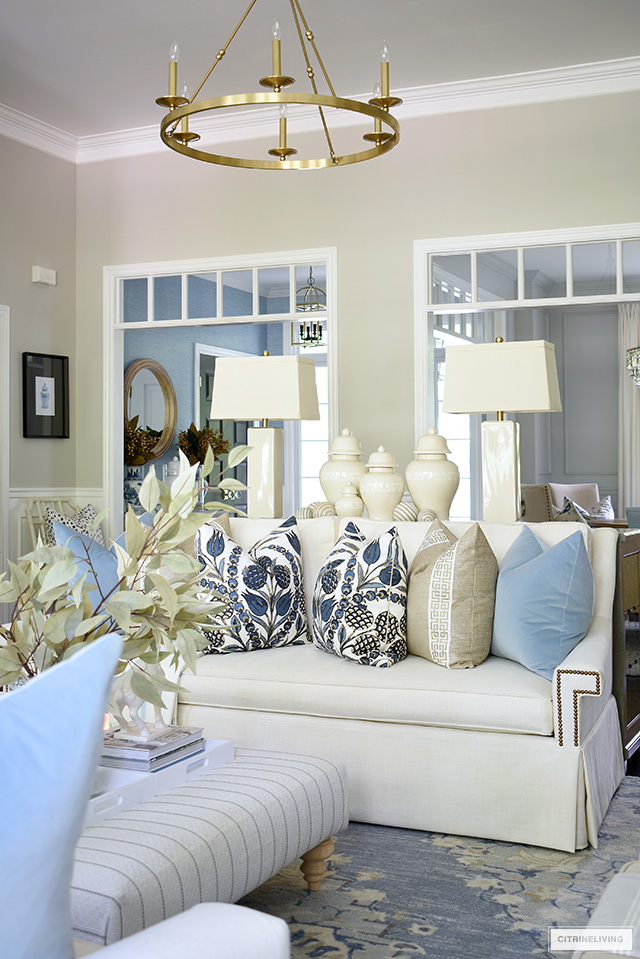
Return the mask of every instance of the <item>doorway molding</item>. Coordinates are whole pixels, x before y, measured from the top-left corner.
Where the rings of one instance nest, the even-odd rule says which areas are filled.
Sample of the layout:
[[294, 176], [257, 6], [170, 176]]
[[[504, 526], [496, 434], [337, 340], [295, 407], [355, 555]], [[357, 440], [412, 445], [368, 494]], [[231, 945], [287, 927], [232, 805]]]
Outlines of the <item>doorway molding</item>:
[[[329, 374], [329, 442], [339, 431], [338, 304], [337, 247], [308, 249], [188, 260], [176, 260], [107, 266], [103, 268], [103, 366], [104, 388], [103, 429], [103, 485], [105, 506], [108, 511], [105, 519], [106, 533], [115, 538], [122, 529], [123, 503], [122, 479], [123, 421], [124, 414], [123, 387], [124, 331], [142, 325], [118, 323], [121, 301], [121, 280], [128, 278], [262, 268], [321, 261], [326, 262], [327, 350]], [[160, 322], [157, 328], [215, 326], [222, 322], [229, 322], [228, 318], [219, 318], [217, 322], [201, 320]], [[259, 317], [266, 322], [283, 322], [278, 314], [270, 314]], [[256, 323], [256, 317], [245, 317], [243, 321]]]
[[[429, 426], [435, 425], [435, 412], [432, 385], [434, 374], [433, 337], [433, 309], [428, 302], [429, 271], [428, 266], [429, 254], [447, 254], [512, 248], [523, 249], [529, 247], [608, 241], [620, 244], [623, 240], [640, 237], [640, 222], [556, 229], [549, 230], [433, 238], [414, 241], [414, 324], [415, 440], [424, 434]], [[583, 305], [590, 303], [618, 303], [639, 301], [640, 295], [618, 293], [599, 296], [571, 296], [545, 301], [542, 306]], [[491, 303], [466, 304], [457, 311], [478, 312], [484, 309], [516, 309], [510, 301], [504, 305]], [[534, 308], [541, 305], [539, 301], [529, 300], [521, 304], [520, 308]], [[456, 306], [448, 305], [438, 312], [456, 312]]]
[[5, 569], [9, 553], [9, 499], [10, 477], [10, 436], [11, 428], [10, 405], [10, 310], [8, 306], [0, 305], [0, 421], [4, 425], [0, 432], [0, 569]]

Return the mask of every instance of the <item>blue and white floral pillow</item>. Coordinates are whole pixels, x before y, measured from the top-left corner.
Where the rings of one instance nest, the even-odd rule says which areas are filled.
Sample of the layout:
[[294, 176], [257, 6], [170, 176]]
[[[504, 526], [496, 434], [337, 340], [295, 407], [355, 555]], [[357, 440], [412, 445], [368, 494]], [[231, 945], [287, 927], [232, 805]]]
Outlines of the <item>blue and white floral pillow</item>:
[[553, 506], [553, 520], [564, 522], [576, 522], [586, 524], [587, 520], [588, 512], [574, 502], [565, 496], [562, 509]]
[[202, 526], [196, 534], [195, 553], [203, 567], [200, 584], [206, 592], [200, 595], [203, 599], [213, 590], [212, 602], [222, 597], [226, 602], [225, 608], [211, 617], [212, 629], [204, 633], [211, 642], [205, 653], [224, 653], [308, 642], [302, 570], [301, 549], [295, 517], [291, 517], [247, 551], [234, 542], [224, 530], [213, 522]]
[[615, 513], [612, 504], [611, 497], [609, 494], [588, 510], [565, 496], [561, 510], [554, 506], [554, 515], [553, 519], [580, 521], [576, 513], [581, 517], [583, 522], [587, 522], [589, 518], [605, 520], [611, 520], [615, 519]]
[[392, 528], [368, 542], [355, 525], [350, 522], [327, 559], [318, 576], [313, 595], [313, 640], [316, 646], [341, 657], [365, 665], [388, 667], [407, 657], [406, 616], [408, 565], [396, 528]]
[[584, 510], [577, 504], [578, 509], [586, 515], [595, 518], [607, 520], [615, 519], [615, 512], [612, 503], [611, 496], [607, 495], [588, 510]]

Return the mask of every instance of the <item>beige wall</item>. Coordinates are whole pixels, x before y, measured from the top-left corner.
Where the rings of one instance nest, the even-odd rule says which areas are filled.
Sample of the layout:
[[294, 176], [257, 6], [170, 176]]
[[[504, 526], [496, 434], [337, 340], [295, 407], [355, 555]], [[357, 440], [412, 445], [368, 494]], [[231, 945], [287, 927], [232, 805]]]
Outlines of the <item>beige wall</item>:
[[413, 448], [413, 241], [418, 238], [580, 226], [640, 221], [640, 189], [637, 158], [640, 152], [640, 94], [625, 94], [405, 121], [399, 147], [383, 159], [338, 170], [276, 173], [225, 169], [166, 153], [78, 167], [77, 314], [76, 423], [82, 455], [78, 456], [77, 485], [92, 486], [101, 484], [102, 440], [102, 265], [331, 246], [338, 247], [339, 290], [340, 422], [358, 434], [367, 453], [383, 442], [404, 469]]
[[[75, 401], [77, 397], [73, 373], [75, 355], [76, 169], [74, 165], [8, 139], [0, 138], [0, 208], [2, 212], [2, 228], [0, 232], [0, 303], [10, 307], [10, 338], [11, 398], [10, 423], [2, 423], [2, 429], [10, 429], [10, 483], [11, 487], [73, 487], [75, 483]], [[23, 351], [70, 355], [70, 439], [23, 439], [22, 434], [22, 390], [21, 357]], [[56, 269], [58, 285], [53, 288], [30, 282], [32, 265]]]

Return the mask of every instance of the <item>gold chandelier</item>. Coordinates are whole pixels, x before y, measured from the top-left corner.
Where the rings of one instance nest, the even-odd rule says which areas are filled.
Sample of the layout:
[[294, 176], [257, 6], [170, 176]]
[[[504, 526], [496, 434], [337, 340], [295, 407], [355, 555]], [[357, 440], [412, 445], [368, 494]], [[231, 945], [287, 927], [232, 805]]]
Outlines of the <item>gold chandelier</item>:
[[[289, 91], [295, 79], [282, 73], [280, 28], [277, 19], [272, 26], [272, 74], [259, 80], [260, 85], [268, 89], [264, 92], [237, 94], [197, 100], [202, 89], [257, 2], [252, 0], [225, 45], [216, 54], [214, 61], [193, 95], [189, 97], [185, 84], [179, 96], [177, 79], [178, 45], [174, 43], [170, 51], [168, 95], [156, 99], [158, 104], [169, 109], [160, 126], [160, 136], [164, 143], [173, 150], [196, 159], [227, 166], [258, 169], [314, 169], [351, 164], [377, 157], [393, 149], [399, 141], [399, 124], [389, 111], [403, 101], [389, 94], [389, 56], [387, 44], [383, 45], [381, 57], [381, 81], [376, 86], [373, 97], [367, 103], [337, 96], [323, 62], [298, 0], [288, 0], [312, 89], [311, 93]], [[248, 106], [279, 106], [278, 145], [267, 151], [273, 159], [256, 159], [223, 155], [194, 147], [201, 135], [189, 129], [189, 119], [202, 114], [215, 115], [215, 111], [226, 108]], [[292, 159], [298, 153], [287, 142], [287, 105], [313, 106], [317, 108], [327, 147], [327, 155], [312, 159]], [[337, 109], [373, 119], [373, 129], [362, 136], [368, 147], [362, 151], [338, 155], [335, 151], [326, 116], [327, 109]], [[313, 62], [317, 63], [330, 93], [319, 93]]]
[[[313, 313], [326, 310], [326, 293], [316, 285], [313, 275], [313, 267], [310, 266], [308, 279], [306, 285], [296, 290], [296, 312]], [[294, 337], [294, 324], [292, 324], [292, 345], [299, 346], [305, 348], [323, 345], [323, 337], [324, 327], [321, 319], [315, 320], [310, 319], [295, 325], [299, 327], [297, 333]]]

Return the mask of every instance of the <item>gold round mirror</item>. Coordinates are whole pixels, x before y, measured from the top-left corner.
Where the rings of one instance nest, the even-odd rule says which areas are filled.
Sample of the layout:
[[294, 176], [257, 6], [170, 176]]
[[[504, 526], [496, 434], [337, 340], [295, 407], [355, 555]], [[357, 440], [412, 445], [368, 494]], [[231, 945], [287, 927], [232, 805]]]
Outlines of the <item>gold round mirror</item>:
[[[145, 427], [149, 426], [160, 431], [161, 435], [150, 459], [155, 460], [163, 456], [172, 445], [176, 430], [177, 418], [177, 403], [176, 394], [171, 380], [167, 372], [162, 365], [151, 359], [139, 359], [132, 362], [125, 370], [124, 383], [124, 402], [125, 416], [130, 420], [137, 412], [141, 417], [139, 421], [141, 426]], [[138, 375], [145, 372], [152, 374], [151, 382], [157, 381], [164, 401], [164, 420], [156, 426], [153, 422], [146, 422], [147, 417], [141, 415], [143, 410], [129, 409], [134, 389], [134, 381]]]

